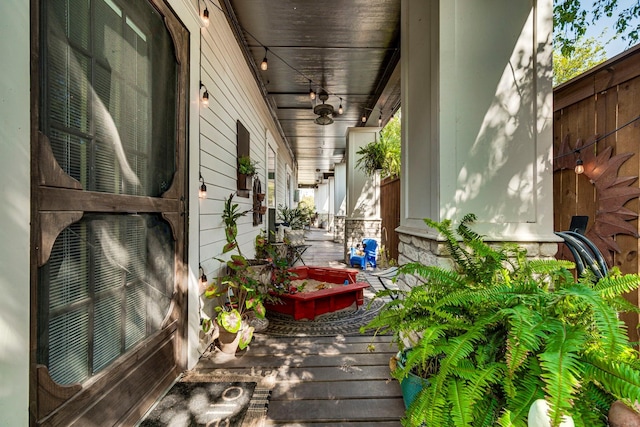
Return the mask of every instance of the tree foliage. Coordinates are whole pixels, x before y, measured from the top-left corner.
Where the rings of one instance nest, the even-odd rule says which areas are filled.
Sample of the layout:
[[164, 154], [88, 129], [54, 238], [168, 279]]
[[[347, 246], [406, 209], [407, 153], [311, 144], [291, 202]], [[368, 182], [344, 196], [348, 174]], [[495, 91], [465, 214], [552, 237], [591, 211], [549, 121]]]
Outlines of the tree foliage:
[[567, 55], [563, 55], [560, 49], [554, 48], [553, 55], [553, 85], [556, 86], [569, 80], [581, 74], [606, 60], [606, 54], [603, 45], [598, 41], [592, 38], [585, 39], [580, 37], [574, 46], [574, 50]]
[[604, 16], [611, 17], [617, 14], [617, 19], [614, 26], [617, 35], [628, 42], [628, 47], [635, 44], [639, 41], [640, 21], [640, 0], [629, 2], [625, 2], [617, 0], [592, 0], [591, 14], [586, 6], [590, 4], [585, 0], [554, 0], [554, 45], [564, 56], [568, 56], [576, 47], [577, 40], [584, 36], [588, 26], [595, 23]]

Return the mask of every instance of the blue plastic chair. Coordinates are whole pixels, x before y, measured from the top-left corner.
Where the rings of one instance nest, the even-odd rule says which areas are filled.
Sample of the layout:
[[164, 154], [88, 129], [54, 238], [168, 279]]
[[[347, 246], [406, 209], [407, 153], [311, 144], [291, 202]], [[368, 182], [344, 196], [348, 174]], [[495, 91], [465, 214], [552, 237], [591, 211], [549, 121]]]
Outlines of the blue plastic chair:
[[378, 244], [375, 239], [366, 238], [368, 239], [363, 239], [362, 243], [364, 248], [364, 255], [360, 255], [356, 254], [357, 249], [352, 247], [350, 250], [350, 265], [353, 267], [357, 265], [361, 267], [364, 271], [366, 269], [367, 263], [376, 269], [377, 265], [376, 259], [377, 257], [377, 250]]

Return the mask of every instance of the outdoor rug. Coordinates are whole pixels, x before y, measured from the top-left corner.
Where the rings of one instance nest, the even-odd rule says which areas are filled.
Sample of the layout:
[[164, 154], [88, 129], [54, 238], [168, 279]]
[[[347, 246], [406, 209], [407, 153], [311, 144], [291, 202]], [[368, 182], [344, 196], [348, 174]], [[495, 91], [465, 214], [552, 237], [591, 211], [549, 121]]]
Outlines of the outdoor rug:
[[[384, 303], [381, 299], [372, 300], [365, 298], [364, 304], [356, 308], [355, 305], [350, 308], [336, 312], [323, 314], [318, 316], [313, 320], [304, 320], [298, 321], [294, 320], [292, 316], [267, 310], [267, 317], [269, 321], [269, 325], [262, 333], [272, 336], [282, 337], [331, 336], [342, 335], [346, 336], [361, 335], [360, 331], [360, 327], [365, 325], [377, 315]], [[373, 331], [367, 331], [366, 335], [373, 335]]]
[[188, 374], [175, 383], [167, 393], [147, 415], [139, 425], [141, 427], [184, 427], [199, 426], [254, 427], [263, 426], [269, 401], [272, 385], [263, 378], [252, 376], [217, 375], [217, 376]]

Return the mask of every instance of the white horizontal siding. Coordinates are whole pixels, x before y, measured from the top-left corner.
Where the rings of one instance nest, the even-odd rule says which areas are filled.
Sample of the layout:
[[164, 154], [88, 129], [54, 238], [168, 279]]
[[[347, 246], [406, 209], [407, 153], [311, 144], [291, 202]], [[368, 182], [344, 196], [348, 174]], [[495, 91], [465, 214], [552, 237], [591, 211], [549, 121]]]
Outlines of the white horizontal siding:
[[[201, 80], [209, 92], [209, 108], [200, 108], [200, 171], [207, 185], [207, 199], [199, 202], [200, 244], [199, 252], [200, 263], [211, 282], [221, 272], [222, 264], [214, 258], [228, 259], [229, 254], [222, 254], [222, 248], [226, 242], [221, 215], [225, 198], [236, 191], [236, 175], [237, 147], [236, 138], [237, 126], [236, 121], [240, 120], [250, 133], [250, 157], [258, 163], [258, 177], [266, 191], [266, 139], [272, 141], [278, 148], [278, 199], [283, 200], [284, 194], [285, 164], [294, 167], [287, 148], [282, 141], [266, 104], [223, 13], [215, 7], [209, 7], [210, 23], [202, 32]], [[253, 226], [251, 212], [238, 221], [238, 238], [243, 254], [250, 257], [254, 255], [254, 238], [265, 225]], [[252, 198], [242, 198], [236, 196], [233, 201], [239, 204], [242, 210], [252, 209]]]

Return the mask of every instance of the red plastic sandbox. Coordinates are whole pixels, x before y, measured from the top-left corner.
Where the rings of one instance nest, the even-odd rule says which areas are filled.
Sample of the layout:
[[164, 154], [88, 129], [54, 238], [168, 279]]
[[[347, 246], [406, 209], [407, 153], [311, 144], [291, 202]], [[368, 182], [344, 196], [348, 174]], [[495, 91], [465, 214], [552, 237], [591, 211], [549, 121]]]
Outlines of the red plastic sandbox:
[[349, 284], [334, 288], [330, 288], [309, 292], [303, 292], [279, 295], [281, 304], [267, 304], [267, 309], [292, 316], [296, 320], [308, 319], [313, 321], [317, 315], [332, 312], [350, 307], [355, 303], [358, 307], [363, 304], [364, 300], [363, 290], [369, 287], [367, 283], [355, 281], [358, 270], [323, 267], [301, 266], [288, 269], [297, 275], [296, 279], [312, 279], [329, 283], [344, 284], [346, 279]]

